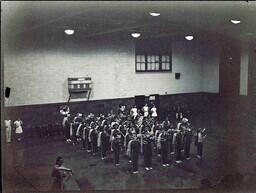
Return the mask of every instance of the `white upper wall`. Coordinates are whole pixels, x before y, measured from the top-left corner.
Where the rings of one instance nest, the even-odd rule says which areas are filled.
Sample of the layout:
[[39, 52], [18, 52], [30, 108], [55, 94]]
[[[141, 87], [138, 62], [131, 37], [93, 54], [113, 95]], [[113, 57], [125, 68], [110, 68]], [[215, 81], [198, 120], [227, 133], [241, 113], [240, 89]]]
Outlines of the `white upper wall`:
[[[206, 52], [209, 46], [195, 41], [173, 41], [173, 48], [172, 63], [173, 73], [135, 73], [135, 45], [132, 39], [118, 39], [105, 40], [99, 37], [97, 40], [83, 41], [78, 44], [60, 43], [55, 47], [41, 48], [39, 44], [29, 48], [25, 48], [18, 52], [6, 51], [4, 57], [4, 86], [11, 87], [11, 94], [7, 106], [38, 104], [66, 102], [68, 99], [67, 77], [91, 76], [93, 81], [93, 89], [90, 100], [132, 97], [136, 95], [165, 94], [187, 93], [198, 92], [218, 92], [218, 73], [219, 69], [218, 64], [218, 55], [214, 52]], [[175, 72], [181, 73], [181, 78], [178, 80], [175, 79]]]
[[202, 91], [204, 92], [215, 93], [219, 93], [219, 59], [220, 61], [218, 50], [216, 47], [210, 44], [208, 44], [207, 49], [204, 50], [204, 57], [202, 63], [203, 72], [202, 75]]

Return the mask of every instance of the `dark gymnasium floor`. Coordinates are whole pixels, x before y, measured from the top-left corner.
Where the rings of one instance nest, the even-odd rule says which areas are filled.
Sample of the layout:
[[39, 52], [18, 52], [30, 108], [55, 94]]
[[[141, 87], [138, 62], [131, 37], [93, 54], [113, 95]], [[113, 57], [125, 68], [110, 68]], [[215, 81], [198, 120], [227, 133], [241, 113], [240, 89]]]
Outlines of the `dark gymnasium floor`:
[[208, 179], [213, 184], [217, 184], [225, 175], [239, 172], [243, 177], [243, 183], [246, 188], [256, 190], [256, 128], [254, 116], [244, 115], [237, 115], [231, 112], [229, 116], [224, 117], [220, 114], [202, 117], [197, 120], [197, 124], [207, 127], [208, 133], [204, 147], [204, 155], [202, 160], [197, 159], [195, 154], [196, 150], [194, 144], [192, 146], [192, 159], [179, 164], [173, 163], [168, 168], [161, 166], [160, 162], [156, 156], [154, 156], [153, 165], [154, 170], [146, 171], [143, 167], [143, 156], [140, 156], [139, 174], [131, 174], [131, 167], [126, 158], [121, 158], [121, 165], [117, 167], [112, 164], [112, 157], [102, 161], [98, 156], [88, 155], [86, 151], [81, 150], [81, 146], [73, 146], [64, 142], [62, 138], [36, 139], [24, 139], [23, 142], [7, 144], [3, 153], [4, 163], [4, 192], [24, 192], [45, 191], [50, 190], [53, 180], [50, 175], [53, 164], [54, 165], [56, 157], [60, 155], [64, 157], [65, 165], [73, 169], [74, 175], [67, 185], [67, 190], [78, 190], [82, 191], [95, 190], [124, 190], [131, 189], [144, 190], [153, 189], [157, 190], [162, 189], [190, 189], [199, 188], [202, 179]]

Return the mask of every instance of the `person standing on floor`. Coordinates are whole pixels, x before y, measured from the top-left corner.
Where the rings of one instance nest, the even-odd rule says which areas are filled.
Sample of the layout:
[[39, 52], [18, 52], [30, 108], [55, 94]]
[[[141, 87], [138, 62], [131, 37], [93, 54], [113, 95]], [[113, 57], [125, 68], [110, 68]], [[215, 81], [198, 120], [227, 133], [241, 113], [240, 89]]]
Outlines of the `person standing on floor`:
[[23, 131], [22, 127], [23, 123], [19, 117], [14, 123], [15, 128], [15, 132], [17, 141], [21, 141], [22, 137]]
[[87, 143], [88, 137], [87, 138], [88, 133], [87, 130], [89, 129], [87, 128], [88, 126], [86, 122], [84, 121], [82, 124], [81, 129], [82, 127], [82, 149], [86, 150], [88, 142]]
[[204, 139], [206, 136], [206, 129], [199, 128], [197, 135], [197, 141], [198, 139], [197, 146], [197, 155], [198, 153], [197, 157], [199, 158], [202, 158], [203, 150], [203, 143]]
[[64, 161], [63, 158], [59, 156], [56, 160], [56, 164], [54, 166], [52, 170], [51, 176], [55, 178], [52, 188], [52, 191], [63, 192], [61, 191], [65, 190], [65, 182], [69, 179], [72, 174], [72, 170], [63, 166]]
[[131, 142], [131, 156], [132, 166], [132, 170], [133, 174], [139, 173], [138, 172], [138, 163], [140, 148], [140, 142], [138, 140], [136, 135], [135, 134], [133, 138], [135, 139]]
[[147, 102], [142, 108], [143, 115], [144, 117], [148, 117], [149, 113], [149, 108], [147, 104]]
[[192, 141], [192, 130], [188, 127], [186, 127], [184, 134], [184, 145], [185, 143], [184, 148], [185, 158], [188, 160], [192, 159], [190, 157], [190, 148]]
[[135, 104], [131, 110], [131, 115], [134, 121], [136, 118], [137, 118], [138, 114], [136, 105]]
[[126, 152], [127, 150], [129, 141], [131, 140], [132, 133], [130, 128], [128, 127], [127, 126], [126, 133], [124, 139], [124, 148]]
[[145, 168], [146, 170], [150, 170], [153, 169], [152, 166], [152, 160], [153, 144], [153, 138], [150, 134], [146, 134], [146, 135], [143, 141], [143, 146], [144, 160]]
[[104, 125], [103, 130], [103, 131], [100, 136], [101, 138], [101, 159], [106, 159], [107, 145], [108, 139], [107, 134], [108, 136], [107, 129], [107, 125]]
[[88, 134], [88, 147], [87, 151], [88, 153], [92, 151], [92, 135], [94, 128], [94, 122], [92, 121], [89, 126], [88, 131], [89, 131]]
[[164, 129], [163, 131], [160, 137], [161, 137], [160, 141], [161, 145], [161, 156], [162, 166], [167, 167], [165, 166], [169, 166], [168, 159], [168, 143], [167, 139], [168, 141], [167, 136], [168, 138], [167, 133]]
[[169, 129], [167, 130], [167, 134], [169, 137], [168, 136], [169, 144], [169, 149], [168, 153], [170, 154], [174, 154], [174, 128], [173, 124], [171, 124]]
[[183, 146], [182, 147], [182, 151], [184, 151], [185, 145], [185, 137], [184, 139], [185, 134], [184, 136], [186, 130], [188, 129], [190, 124], [189, 123], [187, 118], [183, 117], [180, 123], [180, 130], [181, 130], [183, 134], [182, 138], [182, 142]]
[[116, 132], [113, 134], [113, 139], [114, 137], [112, 144], [113, 149], [114, 153], [114, 164], [117, 166], [121, 165], [120, 164], [120, 158], [119, 160], [120, 156], [121, 144], [120, 138]]
[[136, 139], [134, 137], [136, 134], [135, 130], [131, 127], [129, 133], [129, 138], [127, 138], [127, 146], [126, 155], [128, 156], [129, 162], [130, 164], [132, 162], [131, 155], [131, 146], [132, 142]]
[[182, 142], [182, 134], [180, 130], [178, 130], [176, 134], [175, 141], [176, 158], [176, 163], [180, 163], [182, 162], [181, 158]]
[[82, 121], [82, 114], [80, 113], [76, 113], [78, 114], [74, 117], [72, 127], [72, 137], [73, 145], [76, 145], [77, 143], [77, 139], [79, 135], [79, 126]]
[[71, 142], [70, 129], [70, 114], [66, 114], [63, 119], [62, 124], [63, 128], [65, 132], [66, 142]]
[[11, 124], [11, 120], [8, 119], [3, 122], [5, 122], [6, 134], [6, 142], [9, 143], [11, 142], [12, 132]]
[[155, 120], [157, 120], [157, 115], [158, 117], [157, 110], [157, 109], [155, 105], [153, 103], [153, 106], [150, 111], [151, 113], [151, 117]]
[[98, 139], [98, 127], [100, 126], [96, 125], [91, 134], [92, 144], [92, 151], [93, 155], [96, 155], [98, 151], [98, 145], [97, 147], [98, 143], [97, 145]]

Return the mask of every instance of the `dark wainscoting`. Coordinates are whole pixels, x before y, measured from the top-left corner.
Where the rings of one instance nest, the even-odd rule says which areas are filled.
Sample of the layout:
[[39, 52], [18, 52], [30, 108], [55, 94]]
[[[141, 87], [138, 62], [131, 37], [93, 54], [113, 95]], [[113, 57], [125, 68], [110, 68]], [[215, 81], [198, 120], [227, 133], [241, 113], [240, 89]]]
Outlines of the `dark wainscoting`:
[[[193, 115], [198, 116], [213, 113], [225, 112], [241, 114], [245, 113], [248, 114], [255, 115], [256, 109], [256, 102], [255, 98], [244, 96], [233, 98], [220, 96], [219, 94], [209, 93], [205, 93], [202, 92], [198, 93], [187, 93], [183, 94], [163, 95], [160, 96], [159, 105], [159, 115], [165, 115], [169, 108], [171, 108], [176, 105], [180, 105], [184, 104], [192, 111]], [[8, 117], [8, 118], [12, 120], [16, 120], [19, 116], [21, 118], [24, 124], [25, 132], [27, 128], [35, 127], [39, 129], [41, 125], [50, 124], [61, 124], [62, 118], [59, 112], [60, 105], [68, 104], [67, 103], [56, 103], [54, 104], [28, 105], [24, 106], [6, 107], [4, 109], [4, 119]], [[113, 99], [99, 100], [79, 102], [71, 102], [67, 105], [69, 105], [71, 113], [75, 113], [80, 112], [85, 113], [92, 112], [97, 114], [101, 112], [106, 113], [112, 109], [117, 112], [120, 103], [125, 103], [129, 109], [134, 103], [134, 98], [120, 98], [118, 99]]]
[[101, 112], [105, 113], [110, 111], [111, 109], [115, 110], [119, 108], [119, 103], [124, 103], [128, 105], [128, 106], [132, 106], [134, 102], [134, 98], [123, 98], [121, 99], [108, 99], [104, 100], [84, 101], [80, 102], [58, 103], [50, 104], [30, 105], [10, 107], [5, 107], [4, 110], [5, 114], [4, 117], [8, 117], [9, 119], [14, 120], [20, 117], [23, 122], [24, 126], [29, 126], [46, 124], [50, 124], [61, 123], [63, 116], [59, 112], [61, 105], [69, 105], [71, 114], [79, 112], [84, 113], [92, 112], [93, 113], [97, 113]]

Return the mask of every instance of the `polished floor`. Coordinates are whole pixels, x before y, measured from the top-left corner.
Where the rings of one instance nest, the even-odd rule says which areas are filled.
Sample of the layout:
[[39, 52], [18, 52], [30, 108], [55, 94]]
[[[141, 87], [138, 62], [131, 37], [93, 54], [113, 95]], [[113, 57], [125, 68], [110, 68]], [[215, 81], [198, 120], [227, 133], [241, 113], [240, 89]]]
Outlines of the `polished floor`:
[[61, 137], [55, 137], [40, 139], [24, 138], [22, 142], [18, 142], [4, 145], [3, 158], [3, 184], [4, 192], [26, 192], [49, 191], [51, 188], [53, 180], [50, 175], [53, 164], [54, 165], [56, 157], [60, 155], [64, 157], [65, 162], [65, 166], [72, 168], [74, 172], [73, 176], [67, 184], [67, 190], [72, 191], [114, 190], [157, 190], [180, 189], [196, 189], [200, 188], [202, 178], [210, 181], [212, 185], [218, 184], [223, 177], [229, 174], [240, 173], [243, 177], [243, 183], [240, 187], [244, 187], [249, 190], [256, 190], [256, 130], [255, 117], [252, 115], [237, 115], [230, 112], [230, 115], [216, 114], [198, 117], [193, 125], [199, 126], [203, 126], [208, 129], [208, 133], [204, 147], [204, 155], [202, 159], [196, 158], [196, 149], [192, 144], [192, 159], [179, 164], [173, 163], [173, 157], [171, 157], [171, 164], [168, 168], [162, 166], [158, 157], [154, 154], [153, 166], [153, 170], [147, 172], [143, 166], [143, 156], [140, 155], [139, 174], [131, 174], [131, 165], [124, 156], [122, 157], [120, 166], [114, 166], [112, 156], [110, 154], [107, 160], [101, 160], [97, 155], [93, 156], [81, 149], [81, 145], [74, 146], [65, 142]]

